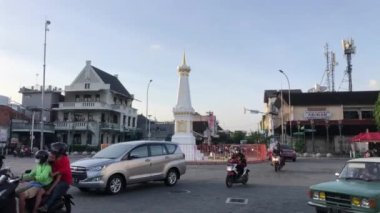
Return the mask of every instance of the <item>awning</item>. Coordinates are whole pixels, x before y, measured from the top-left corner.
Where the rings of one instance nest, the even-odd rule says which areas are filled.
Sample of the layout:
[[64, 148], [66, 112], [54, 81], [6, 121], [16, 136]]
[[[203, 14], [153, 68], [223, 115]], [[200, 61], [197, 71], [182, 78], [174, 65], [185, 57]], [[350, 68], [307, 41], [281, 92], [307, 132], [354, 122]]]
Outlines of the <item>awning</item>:
[[351, 142], [380, 142], [380, 132], [366, 132], [364, 133], [360, 133], [352, 138], [351, 137]]

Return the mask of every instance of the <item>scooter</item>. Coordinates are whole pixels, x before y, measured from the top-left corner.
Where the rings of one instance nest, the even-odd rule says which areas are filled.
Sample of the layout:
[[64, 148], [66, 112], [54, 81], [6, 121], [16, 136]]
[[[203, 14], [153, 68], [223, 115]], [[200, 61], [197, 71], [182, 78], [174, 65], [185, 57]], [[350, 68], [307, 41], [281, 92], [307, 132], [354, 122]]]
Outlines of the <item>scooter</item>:
[[[0, 172], [1, 176], [0, 177], [0, 208], [2, 213], [13, 213], [18, 212], [17, 204], [16, 199], [17, 195], [16, 193], [16, 189], [21, 179], [13, 175], [10, 169], [1, 169]], [[74, 204], [72, 200], [73, 197], [69, 194], [65, 194], [52, 205], [48, 212], [55, 213], [71, 213], [71, 208]], [[32, 212], [35, 201], [35, 198], [26, 200], [26, 208], [27, 212]]]
[[239, 173], [237, 169], [237, 162], [229, 160], [228, 162], [226, 170], [227, 170], [227, 174], [225, 182], [227, 187], [230, 188], [235, 183], [242, 183], [243, 185], [247, 184], [249, 176], [249, 172], [250, 170], [245, 167], [243, 173], [244, 174], [239, 175]]
[[[51, 213], [71, 213], [72, 206], [75, 205], [73, 201], [72, 200], [73, 198], [71, 194], [65, 193], [67, 194], [62, 195], [58, 200], [54, 202], [52, 206], [49, 208], [48, 212]], [[32, 212], [35, 202], [35, 198], [31, 198], [26, 200], [26, 210]], [[25, 173], [29, 173], [32, 171], [30, 170], [26, 170]]]
[[271, 165], [274, 166], [275, 172], [280, 171], [281, 169], [284, 165], [284, 163], [283, 163], [280, 155], [275, 155], [277, 154], [272, 153], [272, 158], [271, 156], [272, 161]]

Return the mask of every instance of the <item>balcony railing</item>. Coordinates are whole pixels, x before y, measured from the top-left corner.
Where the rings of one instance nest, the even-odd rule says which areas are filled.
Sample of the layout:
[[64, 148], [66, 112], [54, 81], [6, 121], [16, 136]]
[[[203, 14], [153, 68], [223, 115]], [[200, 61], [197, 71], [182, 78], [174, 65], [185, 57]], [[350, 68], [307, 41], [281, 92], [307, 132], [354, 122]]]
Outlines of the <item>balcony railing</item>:
[[[32, 124], [30, 123], [12, 123], [12, 131], [19, 132], [27, 132], [31, 131], [32, 127]], [[55, 127], [54, 129], [54, 124], [49, 123], [45, 123], [44, 126], [44, 131], [47, 132], [54, 133]], [[40, 132], [41, 130], [41, 123], [35, 123], [33, 127], [33, 128], [35, 132]]]
[[124, 105], [112, 104], [107, 104], [103, 102], [60, 102], [59, 104], [59, 108], [57, 109], [69, 109], [73, 110], [82, 109], [90, 109], [107, 110], [124, 111], [128, 111], [128, 114], [137, 114], [137, 109], [131, 108]]

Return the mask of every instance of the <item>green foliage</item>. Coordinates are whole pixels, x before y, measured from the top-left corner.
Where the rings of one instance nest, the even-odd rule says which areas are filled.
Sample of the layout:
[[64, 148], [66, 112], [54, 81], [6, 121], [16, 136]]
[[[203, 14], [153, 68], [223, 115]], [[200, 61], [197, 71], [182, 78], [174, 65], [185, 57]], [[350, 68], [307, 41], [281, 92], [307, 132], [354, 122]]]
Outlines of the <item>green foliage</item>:
[[236, 131], [231, 134], [232, 143], [235, 144], [240, 144], [240, 141], [245, 139], [246, 135], [246, 133], [242, 131]]
[[305, 150], [305, 141], [302, 139], [297, 139], [295, 142], [294, 147], [296, 152], [299, 153], [303, 153]]
[[266, 135], [259, 132], [255, 131], [257, 132], [252, 132], [246, 136], [247, 143], [250, 144], [266, 144], [268, 142], [269, 138], [265, 136]]
[[374, 115], [377, 126], [377, 128], [380, 132], [380, 94], [379, 92], [378, 98], [375, 104], [374, 111]]

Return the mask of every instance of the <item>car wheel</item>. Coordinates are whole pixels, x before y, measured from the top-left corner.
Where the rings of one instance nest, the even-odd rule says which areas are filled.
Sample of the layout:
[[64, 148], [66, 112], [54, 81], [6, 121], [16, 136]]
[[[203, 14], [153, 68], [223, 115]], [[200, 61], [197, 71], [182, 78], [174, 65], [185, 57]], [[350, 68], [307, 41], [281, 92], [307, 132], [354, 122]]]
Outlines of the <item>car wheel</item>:
[[125, 187], [124, 185], [124, 181], [121, 175], [112, 175], [108, 180], [106, 190], [108, 193], [114, 195], [119, 193]]
[[173, 186], [177, 183], [178, 179], [178, 174], [175, 169], [170, 169], [167, 174], [165, 180], [165, 184], [168, 186]]
[[293, 158], [292, 161], [295, 162], [296, 160], [296, 158]]

